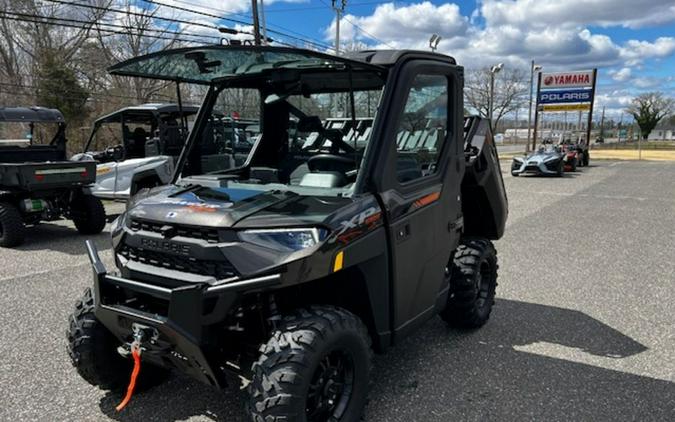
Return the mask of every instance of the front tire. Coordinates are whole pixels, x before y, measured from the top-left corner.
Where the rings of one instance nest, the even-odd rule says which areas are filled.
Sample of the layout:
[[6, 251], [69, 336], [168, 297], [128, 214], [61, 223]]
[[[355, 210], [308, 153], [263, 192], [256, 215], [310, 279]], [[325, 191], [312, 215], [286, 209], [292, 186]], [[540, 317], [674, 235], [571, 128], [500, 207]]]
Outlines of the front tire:
[[260, 358], [252, 365], [253, 376], [249, 388], [249, 403], [246, 409], [252, 420], [257, 422], [288, 421], [306, 422], [323, 421], [359, 421], [363, 412], [367, 396], [371, 369], [372, 353], [367, 329], [357, 316], [343, 309], [330, 306], [317, 306], [301, 310], [285, 319], [266, 344], [262, 346]]
[[498, 263], [495, 248], [490, 240], [479, 238], [465, 238], [457, 249], [449, 270], [450, 291], [446, 308], [440, 314], [441, 318], [450, 325], [461, 328], [478, 328], [482, 326], [488, 321], [494, 302], [497, 280]]
[[0, 247], [12, 247], [20, 245], [24, 241], [25, 235], [25, 227], [20, 212], [14, 205], [7, 203], [0, 203]]
[[105, 209], [100, 199], [91, 195], [80, 195], [71, 206], [72, 219], [78, 231], [82, 234], [98, 234], [105, 228], [106, 220]]
[[[68, 350], [72, 365], [76, 368], [79, 375], [89, 383], [104, 390], [115, 391], [123, 391], [127, 386], [133, 366], [133, 362], [120, 356], [116, 348], [122, 344], [94, 317], [94, 301], [92, 291], [88, 288], [81, 299], [76, 302], [75, 309], [71, 315], [67, 332]], [[142, 366], [137, 385], [138, 389], [146, 389], [163, 381], [168, 374], [168, 370], [147, 364]]]

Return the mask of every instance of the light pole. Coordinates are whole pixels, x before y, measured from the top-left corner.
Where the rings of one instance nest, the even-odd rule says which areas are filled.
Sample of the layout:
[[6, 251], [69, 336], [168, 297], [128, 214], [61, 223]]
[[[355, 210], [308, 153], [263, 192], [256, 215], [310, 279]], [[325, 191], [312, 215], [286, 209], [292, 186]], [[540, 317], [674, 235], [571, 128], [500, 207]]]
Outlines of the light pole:
[[530, 148], [531, 130], [532, 108], [533, 102], [533, 80], [534, 72], [542, 70], [542, 66], [534, 64], [536, 63], [532, 59], [531, 64], [531, 72], [529, 85], [530, 89], [529, 96], [529, 101], [528, 124], [528, 132], [526, 148], [526, 152], [529, 152]]
[[429, 46], [432, 52], [435, 52], [442, 37], [436, 34], [432, 34], [429, 41]]
[[492, 66], [490, 70], [490, 84], [489, 103], [488, 116], [490, 120], [490, 126], [493, 131], [495, 128], [493, 124], [494, 95], [494, 84], [495, 74], [502, 70], [503, 66], [503, 63], [499, 63], [499, 64]]
[[342, 15], [346, 6], [347, 0], [332, 0], [332, 7], [336, 14], [336, 28], [335, 45], [336, 55], [339, 55], [340, 51], [340, 23]]

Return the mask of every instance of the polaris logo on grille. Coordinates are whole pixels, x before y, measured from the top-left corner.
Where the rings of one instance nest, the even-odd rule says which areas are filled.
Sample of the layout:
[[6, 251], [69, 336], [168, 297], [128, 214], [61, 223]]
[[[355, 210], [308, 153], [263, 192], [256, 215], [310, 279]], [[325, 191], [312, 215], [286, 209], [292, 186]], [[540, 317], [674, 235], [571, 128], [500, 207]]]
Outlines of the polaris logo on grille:
[[172, 242], [153, 239], [143, 238], [141, 241], [141, 247], [157, 251], [168, 252], [183, 255], [190, 255], [191, 249], [189, 245], [185, 245], [179, 244]]

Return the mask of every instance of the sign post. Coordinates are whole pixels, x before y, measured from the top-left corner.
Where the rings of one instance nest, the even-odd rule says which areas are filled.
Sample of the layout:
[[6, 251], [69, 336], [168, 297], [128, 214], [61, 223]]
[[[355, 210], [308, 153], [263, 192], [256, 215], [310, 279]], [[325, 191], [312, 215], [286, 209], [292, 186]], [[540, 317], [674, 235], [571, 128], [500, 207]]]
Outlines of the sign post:
[[540, 90], [542, 78], [542, 73], [540, 72], [538, 73], [537, 90], [537, 98], [535, 108], [535, 115], [533, 132], [532, 143], [532, 151], [536, 151], [537, 128], [538, 127], [539, 105]]
[[597, 68], [593, 68], [592, 83], [591, 92], [590, 105], [590, 109], [588, 115], [587, 129], [586, 144], [589, 148], [591, 144], [590, 139], [591, 134], [592, 118], [594, 103], [597, 75]]

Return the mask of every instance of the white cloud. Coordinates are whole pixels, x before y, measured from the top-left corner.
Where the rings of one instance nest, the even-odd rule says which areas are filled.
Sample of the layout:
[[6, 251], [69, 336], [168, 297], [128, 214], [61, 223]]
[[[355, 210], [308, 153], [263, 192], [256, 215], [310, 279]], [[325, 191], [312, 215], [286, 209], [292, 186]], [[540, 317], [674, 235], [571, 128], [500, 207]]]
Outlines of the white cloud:
[[661, 37], [652, 43], [646, 41], [630, 40], [625, 44], [621, 50], [621, 57], [626, 60], [627, 64], [630, 66], [634, 66], [640, 64], [644, 59], [651, 58], [662, 58], [672, 55], [675, 51], [675, 38], [671, 37]]
[[493, 26], [509, 24], [524, 27], [571, 26], [582, 25], [621, 26], [633, 28], [658, 24], [663, 24], [675, 21], [675, 4], [670, 0], [520, 0], [483, 0], [480, 10], [488, 25]]
[[[347, 14], [341, 21], [341, 41], [361, 40], [366, 39], [383, 41], [386, 46], [398, 48], [424, 48], [427, 44], [429, 37], [434, 33], [441, 35], [447, 43], [457, 37], [465, 35], [469, 27], [469, 19], [461, 14], [457, 4], [447, 3], [438, 6], [426, 1], [421, 3], [407, 6], [397, 7], [392, 3], [384, 4], [377, 7], [372, 15], [363, 17]], [[334, 41], [335, 33], [335, 19], [325, 31], [326, 38]]]
[[613, 81], [623, 82], [627, 80], [631, 77], [632, 72], [631, 68], [625, 67], [617, 71], [611, 71], [609, 72], [612, 77]]

